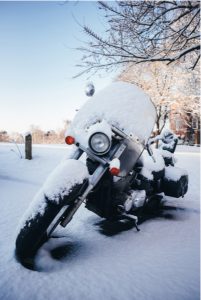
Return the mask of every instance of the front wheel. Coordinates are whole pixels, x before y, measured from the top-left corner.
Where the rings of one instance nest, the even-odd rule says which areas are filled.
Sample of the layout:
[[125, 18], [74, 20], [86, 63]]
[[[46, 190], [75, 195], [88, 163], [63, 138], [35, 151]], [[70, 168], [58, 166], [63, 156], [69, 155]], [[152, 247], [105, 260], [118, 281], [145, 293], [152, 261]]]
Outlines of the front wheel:
[[48, 238], [52, 232], [60, 222], [63, 214], [66, 209], [73, 207], [75, 201], [85, 189], [87, 185], [88, 171], [86, 166], [82, 162], [71, 159], [60, 164], [52, 173], [36, 196], [25, 214], [20, 226], [16, 240], [16, 256], [18, 259], [24, 266], [34, 268], [29, 265], [37, 251]]

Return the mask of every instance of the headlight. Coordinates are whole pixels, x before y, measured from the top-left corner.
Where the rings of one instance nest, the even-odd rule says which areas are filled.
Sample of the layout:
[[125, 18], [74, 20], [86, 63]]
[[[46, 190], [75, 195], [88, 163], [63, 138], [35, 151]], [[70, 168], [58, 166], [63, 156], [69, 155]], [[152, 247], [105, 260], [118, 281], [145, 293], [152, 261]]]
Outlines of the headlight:
[[106, 134], [99, 132], [97, 132], [92, 135], [89, 140], [89, 145], [93, 152], [98, 153], [96, 154], [102, 155], [108, 152], [110, 148], [111, 144], [111, 142], [109, 138]]

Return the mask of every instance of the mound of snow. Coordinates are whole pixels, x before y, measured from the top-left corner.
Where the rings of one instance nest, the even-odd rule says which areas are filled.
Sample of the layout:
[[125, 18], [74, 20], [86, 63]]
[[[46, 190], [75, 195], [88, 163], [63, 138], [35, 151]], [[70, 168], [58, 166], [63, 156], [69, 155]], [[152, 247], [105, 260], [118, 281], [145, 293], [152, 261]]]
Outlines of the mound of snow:
[[[153, 152], [153, 158], [149, 155], [147, 151], [144, 151], [142, 154], [142, 159], [144, 167], [148, 170], [152, 172], [152, 171], [156, 171], [155, 172], [163, 170], [165, 166], [164, 160], [159, 149], [154, 149]], [[154, 157], [154, 161], [153, 159]]]
[[86, 130], [92, 125], [99, 122], [105, 121], [123, 131], [129, 135], [133, 135], [139, 138], [141, 143], [147, 141], [152, 131], [155, 122], [156, 114], [155, 108], [149, 97], [139, 88], [133, 84], [122, 82], [115, 82], [110, 85], [95, 95], [83, 105], [76, 115], [67, 133], [74, 136], [79, 143], [81, 137], [86, 134]]
[[183, 169], [175, 167], [169, 166], [165, 168], [165, 175], [166, 179], [176, 181], [178, 181], [181, 177], [182, 176], [188, 175], [187, 171]]
[[88, 168], [81, 162], [76, 160], [70, 159], [60, 163], [50, 175], [42, 187], [38, 192], [31, 203], [28, 209], [25, 213], [21, 221], [19, 226], [18, 231], [25, 226], [26, 222], [34, 218], [38, 213], [43, 216], [47, 204], [46, 201], [46, 196], [49, 201], [59, 203], [60, 199], [69, 194], [73, 186], [77, 184], [82, 184], [83, 180], [89, 177]]

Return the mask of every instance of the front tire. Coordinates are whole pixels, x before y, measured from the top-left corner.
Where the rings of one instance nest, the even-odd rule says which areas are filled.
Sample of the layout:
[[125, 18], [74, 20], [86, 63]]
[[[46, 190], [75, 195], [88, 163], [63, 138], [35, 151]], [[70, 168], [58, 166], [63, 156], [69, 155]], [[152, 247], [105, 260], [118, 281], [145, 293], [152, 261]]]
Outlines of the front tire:
[[[50, 234], [60, 222], [62, 216], [63, 208], [73, 206], [75, 201], [83, 192], [88, 185], [87, 178], [88, 171], [86, 166], [79, 161], [73, 160], [73, 164], [70, 160], [57, 168], [46, 182], [43, 187], [37, 195], [35, 199], [36, 201], [31, 204], [32, 209], [29, 208], [26, 214], [16, 239], [16, 246], [15, 251], [17, 259], [26, 267], [33, 269], [33, 258], [40, 247], [47, 241]], [[58, 174], [66, 176], [66, 181], [74, 171], [72, 167], [78, 167], [78, 172], [76, 180], [70, 180], [70, 182], [63, 181], [66, 185], [65, 193], [63, 184], [62, 186], [62, 192], [56, 195], [56, 202], [51, 198], [46, 191], [51, 182], [54, 182], [54, 176], [57, 183], [55, 186], [51, 187], [51, 194], [55, 196], [56, 191], [58, 192]], [[54, 189], [55, 193], [52, 193], [52, 189]], [[63, 175], [63, 170], [65, 170], [65, 174]], [[43, 210], [41, 214], [41, 206]], [[33, 212], [33, 208], [35, 208], [34, 214]], [[50, 225], [54, 222], [54, 226]], [[57, 218], [58, 214], [60, 218]], [[54, 221], [56, 218], [56, 224]], [[66, 167], [71, 167], [66, 169]]]
[[42, 216], [38, 213], [35, 218], [27, 220], [24, 227], [20, 231], [17, 237], [16, 242], [16, 247], [15, 251], [17, 259], [22, 263], [25, 267], [32, 268], [32, 262], [33, 258], [37, 251], [48, 239], [47, 231], [46, 231], [48, 227], [59, 212], [60, 210], [58, 206], [50, 203], [48, 203], [45, 212]]

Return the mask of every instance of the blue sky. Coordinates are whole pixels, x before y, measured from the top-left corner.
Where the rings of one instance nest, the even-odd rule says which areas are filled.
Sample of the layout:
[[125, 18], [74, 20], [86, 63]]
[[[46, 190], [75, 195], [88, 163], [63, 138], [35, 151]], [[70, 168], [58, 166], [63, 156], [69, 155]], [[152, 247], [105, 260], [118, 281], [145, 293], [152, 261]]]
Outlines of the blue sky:
[[[0, 2], [0, 130], [15, 131], [23, 132], [28, 130], [31, 124], [38, 125], [44, 130], [62, 128], [64, 119], [72, 119], [75, 113], [75, 109], [79, 108], [87, 99], [84, 93], [84, 88], [87, 82], [86, 76], [75, 79], [71, 77], [80, 71], [75, 67], [76, 63], [80, 63], [81, 54], [73, 49], [82, 45], [82, 41], [87, 40], [81, 28], [75, 20], [82, 24], [86, 24], [97, 30], [100, 34], [104, 32], [104, 21], [101, 17], [95, 1], [89, 2], [80, 2], [31, 2]], [[109, 74], [107, 75], [97, 76], [89, 79], [95, 83], [96, 90], [99, 90], [108, 84], [115, 75]]]

